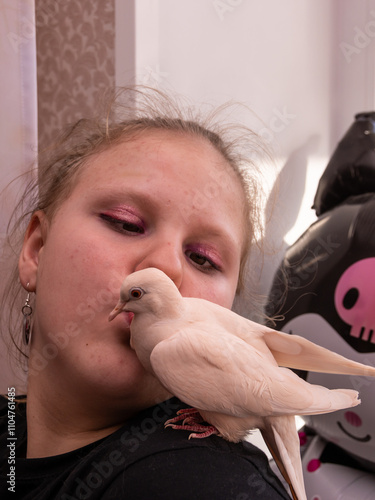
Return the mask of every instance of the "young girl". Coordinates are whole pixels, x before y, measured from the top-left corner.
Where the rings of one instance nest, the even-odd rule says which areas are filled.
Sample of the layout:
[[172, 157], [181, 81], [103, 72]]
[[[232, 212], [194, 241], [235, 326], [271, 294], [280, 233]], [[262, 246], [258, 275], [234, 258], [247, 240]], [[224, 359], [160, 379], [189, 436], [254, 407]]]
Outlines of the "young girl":
[[[175, 414], [182, 405], [143, 369], [129, 343], [129, 318], [124, 314], [108, 323], [108, 315], [117, 301], [121, 282], [130, 273], [148, 267], [158, 267], [173, 280], [183, 296], [202, 297], [230, 309], [241, 283], [244, 267], [258, 222], [254, 185], [249, 183], [241, 166], [243, 158], [236, 150], [234, 141], [226, 140], [219, 128], [187, 113], [184, 117], [176, 104], [158, 92], [129, 89], [125, 91], [129, 104], [127, 116], [120, 118], [118, 111], [102, 122], [82, 120], [66, 133], [59, 145], [39, 162], [39, 194], [30, 216], [18, 262], [19, 281], [23, 289], [23, 347], [17, 331], [11, 332], [19, 349], [28, 351], [27, 403], [17, 403], [15, 451], [9, 448], [8, 400], [2, 399], [0, 433], [1, 473], [0, 497], [14, 490], [17, 498], [42, 499], [255, 499], [289, 498], [269, 468], [266, 457], [249, 443], [234, 445], [217, 436], [188, 440], [187, 432], [164, 429], [164, 422]], [[15, 466], [9, 463], [15, 454]]]

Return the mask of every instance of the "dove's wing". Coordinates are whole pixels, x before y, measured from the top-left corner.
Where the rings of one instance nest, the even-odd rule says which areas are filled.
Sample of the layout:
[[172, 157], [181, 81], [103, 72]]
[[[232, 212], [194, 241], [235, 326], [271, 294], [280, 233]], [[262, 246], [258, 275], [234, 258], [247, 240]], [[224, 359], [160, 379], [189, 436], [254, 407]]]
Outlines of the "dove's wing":
[[264, 334], [264, 340], [279, 365], [301, 370], [328, 373], [334, 373], [352, 375], [371, 376], [375, 376], [375, 367], [365, 365], [351, 360], [318, 345], [298, 335], [292, 335], [270, 329], [265, 329]]
[[241, 339], [217, 329], [214, 333], [202, 327], [189, 326], [156, 345], [151, 354], [150, 361], [156, 375], [164, 386], [173, 394], [186, 403], [198, 409], [241, 417], [256, 416], [310, 414], [333, 411], [358, 404], [358, 392], [350, 390], [330, 390], [324, 387], [313, 385], [303, 380], [289, 369], [280, 367]]
[[[240, 415], [244, 414], [243, 404], [254, 391], [253, 386], [264, 383], [262, 375], [258, 370], [260, 361], [256, 352], [243, 345], [241, 341], [235, 337], [229, 341], [226, 333], [220, 332], [212, 333], [204, 330], [202, 325], [197, 329], [194, 324], [185, 329], [180, 330], [172, 336], [156, 345], [151, 354], [150, 360], [153, 370], [161, 382], [170, 392], [189, 405], [209, 411]], [[243, 346], [248, 351], [247, 360], [250, 367], [254, 367], [254, 378], [248, 380], [244, 377], [240, 366], [239, 351]]]

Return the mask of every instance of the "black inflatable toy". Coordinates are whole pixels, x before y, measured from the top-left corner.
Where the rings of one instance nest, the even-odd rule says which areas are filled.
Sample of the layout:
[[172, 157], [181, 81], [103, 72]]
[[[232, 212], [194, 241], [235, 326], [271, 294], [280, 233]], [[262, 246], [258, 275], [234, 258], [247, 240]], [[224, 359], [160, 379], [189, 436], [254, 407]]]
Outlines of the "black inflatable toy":
[[[375, 365], [375, 112], [356, 114], [354, 122], [335, 150], [319, 183], [313, 205], [318, 218], [286, 252], [273, 281], [266, 310], [268, 316], [277, 318], [276, 328], [291, 334], [298, 334], [354, 360]], [[308, 417], [302, 438], [308, 441], [303, 448], [303, 465], [308, 498], [323, 500], [375, 499], [375, 381], [366, 378], [312, 373], [299, 373], [310, 382], [333, 388], [344, 387], [359, 390], [362, 404], [352, 410]]]

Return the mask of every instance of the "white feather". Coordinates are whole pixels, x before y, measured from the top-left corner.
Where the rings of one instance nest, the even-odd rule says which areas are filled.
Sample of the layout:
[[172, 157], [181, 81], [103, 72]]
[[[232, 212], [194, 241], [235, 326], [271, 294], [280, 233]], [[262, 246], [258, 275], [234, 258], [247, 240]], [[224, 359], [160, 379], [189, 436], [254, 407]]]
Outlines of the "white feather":
[[[286, 367], [312, 371], [358, 375], [375, 376], [375, 369], [347, 359], [298, 336], [281, 333], [248, 320], [223, 307], [202, 299], [182, 297], [173, 282], [161, 270], [150, 268], [132, 274], [125, 279], [121, 287], [119, 303], [109, 316], [112, 320], [122, 310], [134, 312], [134, 317], [131, 326], [131, 344], [144, 367], [155, 375], [169, 392], [187, 404], [197, 409], [205, 421], [216, 427], [222, 437], [230, 441], [236, 442], [244, 438], [250, 429], [259, 428], [282, 473], [291, 486], [292, 495], [299, 500], [306, 500], [304, 488], [298, 438], [294, 415], [326, 413], [360, 404], [357, 391], [346, 389], [330, 390], [324, 387], [309, 384]], [[131, 291], [135, 288], [143, 291], [140, 297], [132, 297]]]

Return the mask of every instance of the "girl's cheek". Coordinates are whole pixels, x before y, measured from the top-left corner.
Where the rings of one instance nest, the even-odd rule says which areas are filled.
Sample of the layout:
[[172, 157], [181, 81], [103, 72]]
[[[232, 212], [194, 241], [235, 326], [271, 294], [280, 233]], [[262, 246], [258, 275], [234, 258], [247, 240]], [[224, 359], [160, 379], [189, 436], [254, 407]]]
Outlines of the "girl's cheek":
[[226, 281], [223, 283], [216, 283], [215, 287], [209, 286], [205, 289], [205, 296], [202, 298], [226, 308], [231, 308], [234, 299], [235, 291], [231, 285]]

